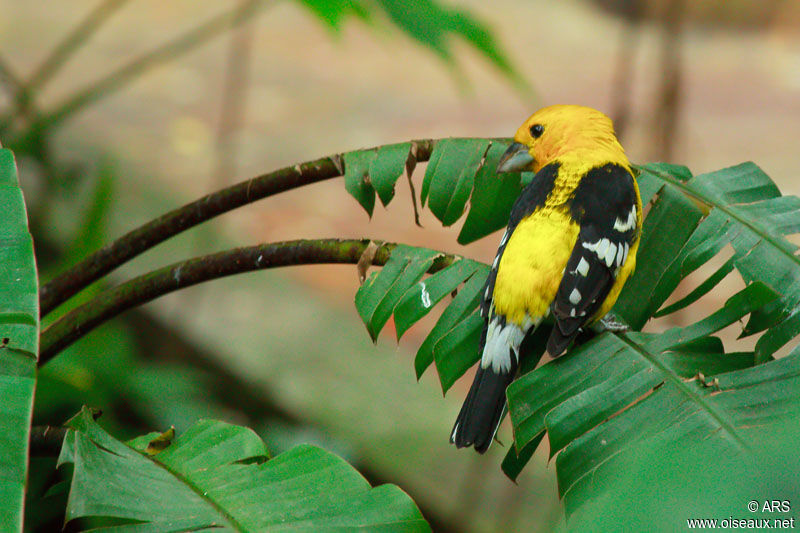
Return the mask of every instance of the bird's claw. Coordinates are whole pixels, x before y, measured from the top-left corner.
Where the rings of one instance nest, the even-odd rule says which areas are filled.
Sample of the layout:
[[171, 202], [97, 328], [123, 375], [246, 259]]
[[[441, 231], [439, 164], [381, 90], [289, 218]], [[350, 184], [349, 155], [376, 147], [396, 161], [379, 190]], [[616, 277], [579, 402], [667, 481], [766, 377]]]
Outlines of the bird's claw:
[[631, 329], [629, 325], [624, 323], [620, 321], [613, 315], [609, 313], [599, 321], [600, 328], [604, 331], [617, 332], [625, 332]]

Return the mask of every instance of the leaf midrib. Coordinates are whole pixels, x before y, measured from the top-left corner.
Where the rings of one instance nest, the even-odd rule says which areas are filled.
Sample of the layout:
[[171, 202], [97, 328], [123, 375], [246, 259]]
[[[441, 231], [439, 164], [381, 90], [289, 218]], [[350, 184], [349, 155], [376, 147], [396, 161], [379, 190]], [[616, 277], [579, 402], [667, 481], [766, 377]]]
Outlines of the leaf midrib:
[[661, 371], [668, 381], [674, 384], [681, 393], [710, 416], [719, 426], [723, 430], [738, 444], [740, 448], [746, 450], [748, 447], [745, 442], [739, 435], [735, 428], [701, 396], [697, 394], [678, 376], [666, 365], [660, 361], [651, 353], [643, 348], [641, 345], [629, 338], [628, 334], [622, 333], [617, 336], [637, 353]]
[[139, 453], [149, 460], [154, 464], [163, 469], [172, 476], [185, 485], [198, 495], [202, 500], [207, 502], [217, 512], [228, 521], [231, 526], [237, 531], [244, 533], [248, 531], [236, 518], [227, 511], [213, 499], [209, 495], [209, 491], [205, 491], [187, 478], [172, 468], [168, 465], [157, 460], [157, 456], [148, 456], [132, 448], [137, 453]]
[[761, 229], [755, 226], [748, 220], [738, 215], [736, 211], [728, 208], [727, 204], [723, 204], [701, 192], [689, 187], [681, 181], [672, 177], [668, 174], [656, 169], [640, 167], [644, 171], [672, 185], [686, 194], [703, 202], [708, 205], [721, 210], [758, 235], [784, 255], [800, 266], [800, 257], [794, 255], [790, 253], [782, 247], [775, 237]]

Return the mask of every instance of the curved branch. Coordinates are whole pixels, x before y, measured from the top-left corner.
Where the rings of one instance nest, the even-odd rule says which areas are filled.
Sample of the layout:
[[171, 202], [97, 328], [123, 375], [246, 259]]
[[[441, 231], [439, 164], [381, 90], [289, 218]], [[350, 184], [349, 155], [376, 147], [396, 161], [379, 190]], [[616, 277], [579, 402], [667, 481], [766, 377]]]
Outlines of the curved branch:
[[[127, 261], [171, 237], [221, 214], [272, 195], [313, 183], [344, 175], [343, 158], [339, 153], [331, 156], [285, 168], [247, 180], [210, 194], [163, 215], [130, 232], [99, 250], [42, 286], [40, 290], [40, 315], [44, 316], [84, 288]], [[411, 141], [416, 148], [415, 161], [428, 161], [435, 140]]]
[[[250, 271], [286, 266], [314, 264], [357, 264], [370, 242], [375, 242], [378, 246], [371, 263], [376, 266], [385, 264], [396, 244], [365, 240], [321, 239], [317, 240], [299, 240], [265, 244], [229, 250], [176, 263], [145, 274], [104, 292], [92, 300], [68, 313], [45, 329], [41, 334], [39, 364], [44, 364], [66, 347], [99, 325], [126, 310], [182, 288], [218, 278]], [[428, 272], [435, 272], [451, 264], [458, 256], [442, 254], [432, 265]]]

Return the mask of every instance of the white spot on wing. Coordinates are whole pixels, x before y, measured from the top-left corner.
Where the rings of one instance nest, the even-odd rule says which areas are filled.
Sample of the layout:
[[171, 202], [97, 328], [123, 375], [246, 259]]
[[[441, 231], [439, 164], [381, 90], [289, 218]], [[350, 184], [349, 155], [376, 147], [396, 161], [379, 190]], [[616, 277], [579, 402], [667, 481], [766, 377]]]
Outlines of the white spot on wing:
[[576, 288], [574, 289], [573, 289], [569, 296], [569, 300], [573, 305], [577, 305], [579, 303], [581, 299], [581, 295], [578, 289]]
[[421, 298], [422, 304], [426, 309], [431, 307], [432, 303], [430, 295], [424, 282], [421, 282]]
[[616, 263], [617, 267], [621, 266], [624, 260], [625, 248], [626, 244], [621, 244], [618, 248], [616, 259]]
[[610, 268], [614, 262], [617, 252], [617, 248], [616, 244], [609, 242], [608, 250], [605, 256], [605, 261], [606, 265]]
[[633, 206], [631, 210], [628, 215], [627, 219], [624, 221], [618, 218], [616, 218], [614, 225], [614, 230], [618, 231], [623, 233], [628, 231], [634, 227], [637, 219], [636, 206]]
[[586, 277], [588, 274], [589, 268], [589, 264], [587, 260], [585, 258], [581, 257], [580, 261], [576, 269], [576, 272], [580, 274], [581, 276]]

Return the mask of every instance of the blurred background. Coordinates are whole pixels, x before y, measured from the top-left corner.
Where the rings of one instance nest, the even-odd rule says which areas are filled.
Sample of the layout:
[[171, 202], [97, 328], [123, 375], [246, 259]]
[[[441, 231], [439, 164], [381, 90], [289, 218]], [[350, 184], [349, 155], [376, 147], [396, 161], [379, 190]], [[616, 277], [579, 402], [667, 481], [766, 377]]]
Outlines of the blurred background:
[[[734, 1], [511, 0], [417, 1], [51, 0], [44, 2], [0, 1], [0, 143], [16, 151], [43, 279], [132, 228], [206, 193], [271, 170], [337, 152], [413, 139], [455, 136], [508, 137], [537, 108], [558, 102], [594, 106], [612, 116], [631, 160], [679, 162], [699, 174], [752, 159], [788, 194], [800, 193], [800, 3], [788, 0]], [[175, 425], [178, 432], [198, 418], [217, 418], [254, 427], [276, 453], [299, 442], [315, 442], [342, 455], [375, 483], [394, 482], [410, 493], [437, 531], [548, 531], [560, 521], [554, 468], [543, 445], [515, 486], [502, 475], [499, 465], [506, 448], [495, 445], [485, 457], [448, 445], [449, 430], [471, 379], [470, 373], [444, 399], [433, 370], [416, 383], [412, 356], [434, 321], [421, 321], [397, 345], [390, 330], [373, 346], [352, 304], [358, 281], [355, 267], [317, 266], [242, 275], [182, 291], [128, 313], [94, 332], [41, 369], [35, 423], [61, 424], [84, 404], [102, 408], [104, 424], [122, 438]], [[497, 234], [465, 247], [456, 244], [457, 227], [443, 228], [426, 210], [416, 227], [407, 183], [400, 179], [395, 202], [369, 219], [336, 179], [249, 205], [158, 246], [91, 289], [90, 294], [156, 266], [234, 246], [297, 238], [367, 237], [435, 248], [489, 262], [495, 253]], [[710, 308], [728, 297], [736, 279], [700, 301]], [[648, 327], [662, 329], [682, 321], [680, 313]], [[508, 447], [512, 438], [506, 425], [498, 436]], [[413, 178], [418, 186], [425, 168], [417, 168]]]

